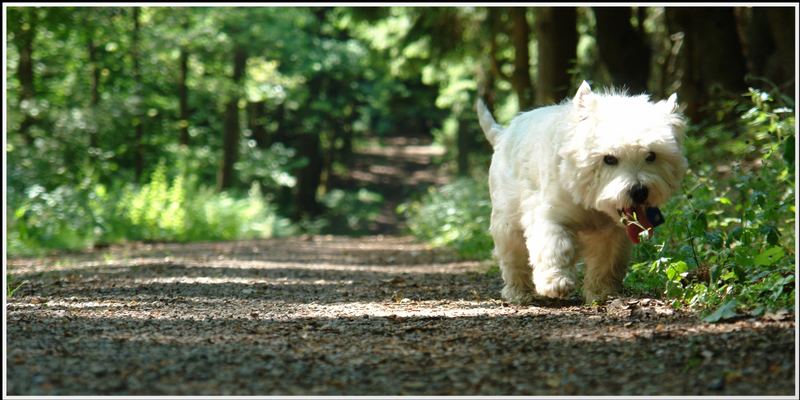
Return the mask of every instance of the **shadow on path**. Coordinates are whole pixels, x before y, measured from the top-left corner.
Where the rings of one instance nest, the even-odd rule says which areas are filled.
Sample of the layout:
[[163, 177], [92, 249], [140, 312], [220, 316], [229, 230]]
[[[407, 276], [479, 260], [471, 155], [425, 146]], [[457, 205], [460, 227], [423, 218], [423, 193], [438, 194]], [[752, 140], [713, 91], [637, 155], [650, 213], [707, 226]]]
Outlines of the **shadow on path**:
[[7, 303], [7, 392], [12, 395], [611, 395], [788, 395], [794, 393], [794, 321], [741, 320], [730, 324], [705, 324], [654, 299], [624, 299], [591, 308], [576, 301], [540, 300], [529, 306], [510, 305], [499, 299], [500, 277], [486, 272], [491, 263], [458, 260], [448, 251], [430, 249], [404, 237], [373, 236], [361, 238], [319, 237], [179, 245], [121, 247], [59, 259], [10, 259], [8, 268], [14, 279], [27, 281]]

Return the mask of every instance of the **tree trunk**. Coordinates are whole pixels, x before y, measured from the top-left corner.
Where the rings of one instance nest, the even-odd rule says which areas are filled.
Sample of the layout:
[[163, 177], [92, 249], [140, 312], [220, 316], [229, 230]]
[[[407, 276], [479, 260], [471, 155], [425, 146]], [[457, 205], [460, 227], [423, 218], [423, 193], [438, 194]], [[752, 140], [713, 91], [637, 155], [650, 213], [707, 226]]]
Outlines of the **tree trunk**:
[[772, 7], [767, 9], [767, 17], [776, 48], [775, 54], [768, 66], [767, 75], [774, 83], [778, 84], [784, 94], [788, 96], [794, 96], [796, 84], [794, 79], [797, 66], [795, 62], [795, 53], [797, 37], [794, 21], [795, 10], [791, 8], [776, 8]]
[[469, 155], [472, 141], [470, 137], [472, 130], [466, 129], [464, 127], [463, 119], [460, 114], [456, 119], [456, 133], [457, 131], [456, 139], [457, 155], [456, 153], [457, 169], [457, 176], [464, 177], [469, 175]]
[[498, 59], [498, 49], [497, 36], [499, 32], [500, 18], [500, 9], [496, 7], [490, 7], [487, 11], [488, 13], [487, 20], [489, 35], [489, 66], [487, 69], [483, 64], [479, 65], [479, 80], [478, 95], [484, 102], [489, 110], [493, 112], [495, 107], [496, 97], [496, 83], [499, 78], [503, 77]]
[[535, 20], [536, 34], [538, 46], [538, 73], [536, 99], [538, 105], [552, 104], [562, 100], [567, 96], [570, 88], [570, 77], [568, 73], [576, 56], [578, 36], [576, 27], [577, 17], [575, 7], [545, 7], [536, 9]]
[[[307, 160], [307, 164], [295, 171], [296, 182], [295, 201], [296, 208], [294, 217], [297, 219], [318, 214], [320, 209], [316, 196], [323, 170], [323, 156], [320, 135], [321, 127], [317, 127], [311, 132], [300, 132], [293, 135], [293, 141], [298, 157]], [[317, 94], [322, 93], [324, 84], [322, 75], [312, 76], [308, 83], [309, 92]], [[314, 100], [310, 99], [308, 105], [309, 109]], [[294, 129], [290, 131], [298, 131]]]
[[321, 176], [323, 168], [321, 143], [319, 135], [315, 133], [309, 133], [307, 134], [299, 134], [296, 139], [297, 147], [297, 155], [304, 158], [308, 161], [306, 165], [299, 169], [296, 174], [297, 183], [296, 202], [297, 207], [295, 217], [297, 219], [318, 214], [320, 210], [316, 197], [317, 190], [321, 180]]
[[140, 37], [140, 21], [139, 17], [140, 9], [137, 7], [133, 7], [133, 26], [131, 48], [131, 55], [133, 63], [133, 76], [136, 89], [135, 94], [139, 99], [139, 103], [135, 112], [133, 124], [135, 128], [135, 153], [134, 157], [135, 175], [138, 181], [142, 174], [144, 169], [144, 115], [142, 111], [144, 107], [143, 86], [140, 67], [139, 43]]
[[248, 128], [249, 126], [253, 138], [259, 148], [266, 149], [270, 147], [271, 143], [268, 133], [265, 126], [266, 120], [266, 115], [265, 110], [266, 104], [263, 100], [258, 102], [248, 102]]
[[223, 142], [223, 156], [218, 175], [217, 184], [218, 190], [223, 190], [232, 187], [235, 181], [234, 165], [237, 160], [240, 135], [239, 112], [238, 106], [239, 98], [240, 84], [245, 72], [247, 57], [245, 49], [238, 45], [234, 48], [233, 57], [233, 74], [232, 79], [235, 85], [235, 89], [231, 94], [227, 104], [224, 121]]
[[338, 150], [336, 144], [343, 135], [344, 120], [340, 118], [336, 118], [336, 120], [331, 121], [332, 129], [333, 130], [326, 153], [327, 153], [324, 160], [323, 173], [325, 177], [324, 182], [324, 187], [326, 193], [332, 189], [333, 181], [332, 177], [333, 173], [333, 165], [337, 160]]
[[88, 31], [87, 46], [90, 70], [91, 77], [90, 90], [90, 106], [93, 107], [97, 106], [99, 102], [100, 73], [99, 62], [97, 58], [97, 47], [93, 40], [94, 30]]
[[627, 7], [592, 7], [596, 18], [597, 41], [600, 58], [607, 67], [615, 86], [620, 87], [626, 87], [634, 93], [643, 93], [647, 91], [651, 53], [650, 47], [642, 30], [637, 30], [630, 24], [631, 14], [631, 9]]
[[[90, 73], [90, 94], [89, 107], [94, 112], [99, 104], [100, 92], [100, 70], [97, 52], [97, 46], [94, 41], [95, 30], [90, 27], [87, 31], [87, 48]], [[90, 148], [98, 148], [97, 134], [97, 130], [88, 130]]]
[[189, 53], [186, 47], [182, 46], [180, 49], [179, 60], [179, 78], [178, 87], [179, 109], [180, 144], [188, 146], [190, 142], [189, 127], [189, 121], [190, 115], [188, 100], [188, 89], [187, 85], [188, 71], [188, 65]]
[[715, 98], [719, 98], [718, 90], [729, 96], [737, 96], [746, 90], [744, 79], [746, 66], [732, 8], [693, 8], [669, 7], [665, 9], [668, 28], [672, 34], [683, 33], [683, 44], [679, 58], [679, 70], [681, 71], [679, 96], [687, 106], [685, 112], [690, 119], [701, 118], [704, 112], [701, 108]]
[[529, 108], [533, 105], [533, 87], [530, 75], [530, 62], [529, 47], [530, 27], [526, 15], [528, 9], [515, 7], [509, 10], [512, 23], [511, 32], [511, 39], [515, 50], [514, 61], [514, 68], [512, 76], [512, 85], [517, 95], [519, 107], [519, 110], [525, 110]]
[[[27, 9], [21, 14], [27, 17], [17, 35], [16, 43], [19, 54], [19, 58], [17, 70], [18, 77], [20, 84], [19, 106], [21, 110], [24, 103], [33, 100], [35, 96], [33, 58], [33, 49], [37, 26], [38, 18], [38, 9], [32, 7]], [[36, 119], [23, 109], [24, 116], [21, 123], [19, 132], [25, 142], [29, 145], [33, 144], [33, 138], [30, 132], [30, 128], [35, 124]]]
[[739, 8], [736, 10], [739, 23], [742, 27], [743, 34], [744, 38], [743, 43], [743, 51], [746, 60], [747, 70], [755, 76], [766, 76], [767, 64], [770, 57], [775, 51], [776, 47], [771, 34], [767, 14], [767, 8], [759, 7], [753, 7], [751, 8]]
[[352, 148], [353, 130], [353, 117], [352, 115], [347, 118], [349, 119], [348, 123], [344, 128], [342, 134], [342, 146], [340, 150], [340, 156], [343, 163], [349, 168], [352, 164], [353, 152]]

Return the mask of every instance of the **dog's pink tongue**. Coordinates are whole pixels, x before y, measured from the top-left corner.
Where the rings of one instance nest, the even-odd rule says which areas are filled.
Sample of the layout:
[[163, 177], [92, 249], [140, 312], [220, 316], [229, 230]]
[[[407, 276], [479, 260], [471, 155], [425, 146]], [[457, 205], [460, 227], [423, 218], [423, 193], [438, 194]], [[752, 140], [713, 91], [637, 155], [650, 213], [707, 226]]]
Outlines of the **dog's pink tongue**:
[[639, 224], [628, 224], [626, 227], [626, 233], [630, 240], [635, 244], [640, 243], [640, 233], [646, 229], [648, 231], [648, 235], [652, 235], [653, 231], [653, 226], [646, 214], [644, 206], [639, 206], [635, 208], [630, 208], [625, 210], [626, 217], [631, 220], [635, 220], [633, 215], [634, 211]]

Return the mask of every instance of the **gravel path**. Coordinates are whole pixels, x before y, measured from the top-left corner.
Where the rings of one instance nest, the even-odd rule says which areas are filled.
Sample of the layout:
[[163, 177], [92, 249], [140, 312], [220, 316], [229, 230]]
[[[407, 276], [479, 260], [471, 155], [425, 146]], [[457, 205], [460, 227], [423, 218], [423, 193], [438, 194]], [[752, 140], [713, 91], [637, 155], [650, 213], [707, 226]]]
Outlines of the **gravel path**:
[[7, 395], [497, 395], [796, 395], [795, 318], [745, 319], [723, 324], [703, 324], [696, 315], [673, 311], [657, 299], [619, 298], [598, 307], [585, 307], [574, 301], [543, 301], [522, 308], [499, 300], [500, 277], [486, 273], [490, 263], [458, 261], [446, 251], [432, 250], [405, 237], [375, 236], [359, 238], [315, 237], [207, 244], [126, 246], [50, 259], [11, 259], [7, 270], [16, 281], [27, 281], [6, 304]]

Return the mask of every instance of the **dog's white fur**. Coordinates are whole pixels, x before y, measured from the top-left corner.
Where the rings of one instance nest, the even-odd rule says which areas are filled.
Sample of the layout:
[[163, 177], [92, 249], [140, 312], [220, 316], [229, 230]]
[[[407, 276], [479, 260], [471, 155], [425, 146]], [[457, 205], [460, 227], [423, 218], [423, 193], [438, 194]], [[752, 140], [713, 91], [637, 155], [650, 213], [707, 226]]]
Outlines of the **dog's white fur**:
[[[681, 151], [684, 123], [678, 111], [674, 93], [668, 100], [652, 103], [646, 95], [632, 96], [614, 92], [594, 93], [584, 81], [572, 100], [520, 114], [505, 128], [498, 124], [479, 98], [476, 106], [481, 126], [494, 149], [489, 175], [492, 209], [490, 230], [495, 244], [494, 253], [500, 264], [505, 285], [501, 293], [504, 298], [517, 304], [532, 301], [534, 292], [549, 297], [567, 297], [576, 286], [575, 262], [580, 255], [585, 261], [583, 292], [587, 304], [617, 292], [627, 271], [631, 244], [619, 219], [619, 211], [631, 206], [630, 189], [635, 184], [645, 185], [649, 190], [647, 206], [659, 206], [678, 188], [687, 168], [687, 162]], [[607, 154], [617, 157], [618, 165], [606, 165], [603, 160]], [[657, 154], [654, 162], [645, 161], [649, 152]]]

